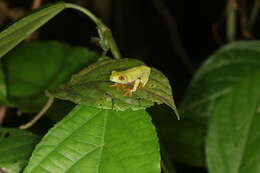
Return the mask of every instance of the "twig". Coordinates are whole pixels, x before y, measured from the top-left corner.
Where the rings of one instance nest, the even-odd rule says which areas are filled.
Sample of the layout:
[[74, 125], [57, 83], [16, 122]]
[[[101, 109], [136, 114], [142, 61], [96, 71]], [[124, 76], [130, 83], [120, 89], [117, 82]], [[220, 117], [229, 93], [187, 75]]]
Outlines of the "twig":
[[5, 106], [1, 106], [0, 109], [0, 126], [1, 126], [5, 117], [7, 108]]
[[248, 29], [251, 30], [252, 30], [253, 26], [254, 25], [259, 12], [260, 6], [260, 0], [255, 0], [254, 5], [253, 3], [252, 11], [249, 18], [248, 23]]
[[237, 7], [236, 0], [227, 0], [226, 11], [226, 33], [227, 41], [230, 42], [235, 40], [236, 34], [236, 11]]
[[[27, 37], [24, 41], [28, 42], [34, 40], [35, 40], [39, 37], [39, 33], [40, 32], [36, 31], [34, 32]], [[32, 9], [36, 9], [40, 7], [42, 3], [42, 0], [33, 0], [32, 5], [31, 9], [32, 7]]]
[[195, 67], [192, 62], [190, 58], [186, 53], [183, 46], [180, 38], [179, 37], [176, 20], [175, 18], [170, 12], [166, 6], [162, 1], [163, 0], [153, 0], [154, 7], [156, 8], [162, 17], [165, 21], [169, 28], [170, 33], [170, 37], [172, 44], [173, 49], [175, 50], [178, 56], [182, 62], [186, 67], [188, 71], [192, 74], [194, 73], [195, 69]]
[[25, 124], [20, 126], [19, 128], [22, 129], [27, 129], [31, 127], [31, 126], [35, 124], [35, 122], [37, 122], [48, 110], [54, 101], [54, 98], [51, 96], [50, 96], [46, 104], [42, 109], [32, 120]]
[[218, 45], [221, 45], [222, 44], [222, 40], [220, 35], [219, 32], [219, 23], [217, 22], [212, 25], [212, 29], [213, 37]]
[[100, 41], [99, 42], [104, 52], [106, 52], [109, 50], [111, 50], [111, 52], [115, 59], [119, 59], [122, 58], [121, 54], [117, 45], [115, 41], [112, 33], [110, 29], [98, 18], [91, 12], [89, 10], [82, 7], [78, 5], [70, 3], [66, 3], [67, 8], [71, 8], [80, 11], [89, 17], [97, 26], [98, 33], [100, 37]]
[[42, 0], [33, 0], [32, 7], [32, 9], [36, 9], [40, 7], [42, 3]]
[[14, 9], [10, 9], [8, 6], [7, 2], [5, 1], [0, 1], [0, 25], [4, 23], [6, 19], [16, 20], [22, 16], [24, 15], [25, 11], [25, 10], [20, 8]]
[[221, 36], [220, 31], [220, 25], [221, 27], [224, 22], [225, 24], [225, 11], [224, 14], [223, 12], [217, 21], [213, 23], [212, 28], [212, 30], [213, 36], [215, 40], [218, 45], [222, 45], [224, 40]]
[[247, 14], [247, 0], [240, 0], [240, 8], [238, 8], [238, 9], [240, 13], [240, 27], [242, 35], [246, 38], [250, 39], [254, 39], [253, 36], [248, 29], [248, 24], [247, 19], [248, 21]]

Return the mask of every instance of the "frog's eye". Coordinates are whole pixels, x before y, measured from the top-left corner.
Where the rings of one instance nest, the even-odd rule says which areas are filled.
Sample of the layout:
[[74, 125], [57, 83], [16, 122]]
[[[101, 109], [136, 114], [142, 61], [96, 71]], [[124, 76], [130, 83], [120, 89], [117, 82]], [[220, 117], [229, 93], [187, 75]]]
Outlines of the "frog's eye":
[[119, 78], [118, 79], [122, 81], [126, 79], [125, 78], [124, 76], [119, 76]]

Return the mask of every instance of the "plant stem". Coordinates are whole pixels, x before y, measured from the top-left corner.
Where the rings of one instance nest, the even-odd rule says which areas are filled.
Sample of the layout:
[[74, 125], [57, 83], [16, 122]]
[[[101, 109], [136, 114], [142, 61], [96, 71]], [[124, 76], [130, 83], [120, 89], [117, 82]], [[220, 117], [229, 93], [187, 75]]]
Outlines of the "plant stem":
[[0, 126], [1, 126], [3, 122], [6, 115], [7, 107], [4, 106], [0, 106]]
[[69, 8], [75, 9], [82, 12], [88, 16], [97, 26], [98, 32], [100, 36], [100, 42], [102, 47], [104, 51], [108, 51], [106, 50], [110, 49], [114, 57], [114, 58], [119, 59], [121, 58], [121, 54], [115, 41], [111, 31], [103, 22], [92, 13], [88, 10], [78, 5], [69, 3], [66, 3], [66, 7]]
[[256, 20], [257, 16], [259, 12], [260, 6], [260, 0], [255, 0], [252, 8], [252, 11], [249, 18], [248, 23], [248, 29], [251, 30], [252, 30], [252, 28]]
[[226, 33], [227, 41], [230, 42], [235, 40], [236, 32], [236, 1], [234, 0], [227, 0], [226, 11], [227, 9], [226, 14]]
[[32, 9], [35, 9], [40, 7], [42, 3], [42, 0], [34, 0], [32, 5]]
[[105, 26], [100, 19], [99, 19], [92, 13], [88, 10], [78, 5], [69, 3], [66, 3], [66, 7], [69, 8], [75, 9], [82, 12], [87, 15], [87, 16], [91, 18], [91, 20], [95, 22], [96, 25], [103, 25]]
[[31, 126], [35, 124], [35, 122], [37, 122], [48, 110], [54, 101], [54, 97], [50, 96], [47, 102], [40, 112], [31, 120], [27, 123], [23, 125], [22, 125], [18, 128], [23, 129], [27, 129], [31, 127]]
[[240, 27], [241, 33], [243, 36], [244, 37], [248, 39], [253, 39], [253, 37], [251, 33], [249, 32], [248, 28], [248, 24], [247, 9], [247, 0], [240, 0], [240, 6], [239, 10], [240, 16]]

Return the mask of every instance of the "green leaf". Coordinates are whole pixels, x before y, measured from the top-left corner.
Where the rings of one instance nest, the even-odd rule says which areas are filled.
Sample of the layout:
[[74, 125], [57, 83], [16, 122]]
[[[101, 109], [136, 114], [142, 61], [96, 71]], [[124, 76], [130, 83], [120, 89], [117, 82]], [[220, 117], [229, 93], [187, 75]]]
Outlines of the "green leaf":
[[0, 104], [3, 105], [8, 105], [9, 103], [8, 104], [7, 93], [7, 88], [5, 80], [4, 72], [3, 71], [3, 67], [1, 63], [0, 66]]
[[[182, 120], [192, 123], [195, 127], [193, 128], [202, 128], [203, 134], [205, 134], [207, 130], [208, 124], [208, 119], [212, 116], [215, 109], [215, 104], [218, 99], [224, 97], [228, 97], [234, 86], [240, 82], [248, 78], [248, 76], [254, 75], [260, 66], [260, 60], [259, 56], [260, 50], [259, 48], [260, 42], [256, 41], [252, 41], [250, 42], [237, 42], [226, 45], [211, 56], [207, 60], [198, 71], [198, 72], [194, 77], [190, 85], [182, 103], [180, 107], [180, 111], [183, 118]], [[188, 133], [192, 136], [192, 135], [198, 137], [200, 141], [205, 141], [205, 136], [206, 135], [201, 136], [201, 131], [191, 131], [187, 128], [181, 128], [183, 134]], [[205, 152], [200, 148], [205, 148], [205, 142], [204, 142], [194, 148], [194, 153], [200, 151], [197, 156], [191, 155], [190, 154], [190, 158], [196, 158], [201, 156], [205, 156]], [[188, 145], [187, 148], [192, 148], [196, 142], [192, 139], [187, 139], [185, 143]], [[188, 160], [183, 160], [185, 163], [190, 164], [190, 159], [186, 159]], [[198, 161], [194, 159], [193, 164]], [[177, 142], [179, 142], [177, 138]]]
[[8, 93], [8, 100], [17, 107], [23, 111], [28, 111], [32, 112], [37, 111], [46, 103], [46, 97], [43, 92], [48, 89], [53, 89], [69, 79], [72, 74], [78, 72], [85, 66], [96, 61], [99, 56], [95, 53], [83, 47], [73, 47], [54, 41], [45, 41], [43, 42], [33, 42], [20, 45], [4, 57], [3, 66], [4, 66]]
[[208, 167], [211, 173], [255, 173], [260, 172], [259, 162], [260, 158], [260, 115], [260, 69], [259, 67], [258, 73], [253, 74], [242, 80], [237, 85], [233, 86], [232, 90], [224, 97], [219, 98], [215, 101], [215, 105], [209, 125], [209, 129], [206, 144], [207, 144], [206, 148]]
[[59, 2], [42, 8], [35, 11], [27, 16], [16, 22], [12, 25], [0, 33], [0, 58], [13, 48], [29, 35], [36, 30], [55, 16], [66, 7], [64, 2]]
[[149, 115], [144, 110], [134, 111], [118, 111], [99, 109], [82, 105], [78, 105], [61, 121], [54, 127], [47, 134], [37, 146], [33, 154], [27, 167], [24, 172], [27, 173], [44, 173], [48, 172], [63, 173], [77, 172], [98, 173], [105, 173], [109, 172], [118, 173], [160, 173], [160, 157], [158, 141], [155, 130], [151, 122]]
[[254, 71], [258, 69], [260, 65], [260, 61], [258, 56], [260, 49], [258, 49], [260, 42], [256, 41], [249, 42], [237, 42], [229, 44], [225, 46], [210, 57], [208, 59], [200, 68], [197, 73], [194, 77], [190, 85], [182, 103], [180, 107], [181, 115], [202, 123], [202, 122], [206, 123], [208, 118], [212, 113], [214, 103], [216, 98], [221, 97], [229, 92], [233, 85], [237, 84], [241, 80], [249, 75], [254, 74]]
[[150, 75], [149, 80], [145, 87], [137, 90], [132, 97], [124, 96], [124, 90], [117, 90], [113, 87], [109, 87], [114, 83], [109, 81], [109, 78], [113, 70], [119, 71], [121, 70], [125, 70], [132, 67], [143, 65], [143, 62], [135, 59], [121, 59], [119, 60], [108, 60], [100, 61], [84, 69], [79, 73], [73, 76], [71, 80], [67, 85], [63, 86], [59, 89], [52, 92], [55, 97], [62, 99], [69, 100], [73, 102], [78, 104], [82, 104], [92, 106], [99, 108], [106, 109], [125, 110], [130, 108], [134, 110], [143, 109], [152, 106], [155, 102], [159, 104], [164, 103], [169, 106], [177, 112], [172, 96], [171, 87], [168, 80], [162, 73], [157, 70], [153, 68]]
[[7, 128], [0, 128], [0, 169], [1, 169], [9, 173], [17, 173], [21, 172], [21, 171], [27, 163], [36, 143], [39, 141], [39, 138], [35, 135], [29, 132], [24, 131], [15, 129]]

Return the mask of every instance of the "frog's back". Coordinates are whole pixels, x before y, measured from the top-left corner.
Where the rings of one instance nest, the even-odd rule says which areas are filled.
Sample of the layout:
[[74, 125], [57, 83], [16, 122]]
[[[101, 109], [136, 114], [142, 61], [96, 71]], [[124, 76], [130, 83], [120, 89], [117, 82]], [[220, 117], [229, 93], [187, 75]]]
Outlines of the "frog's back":
[[124, 73], [126, 76], [127, 74], [127, 77], [130, 82], [134, 81], [139, 78], [143, 76], [143, 74], [148, 74], [149, 76], [151, 69], [151, 68], [147, 66], [143, 65], [135, 67], [125, 70]]

